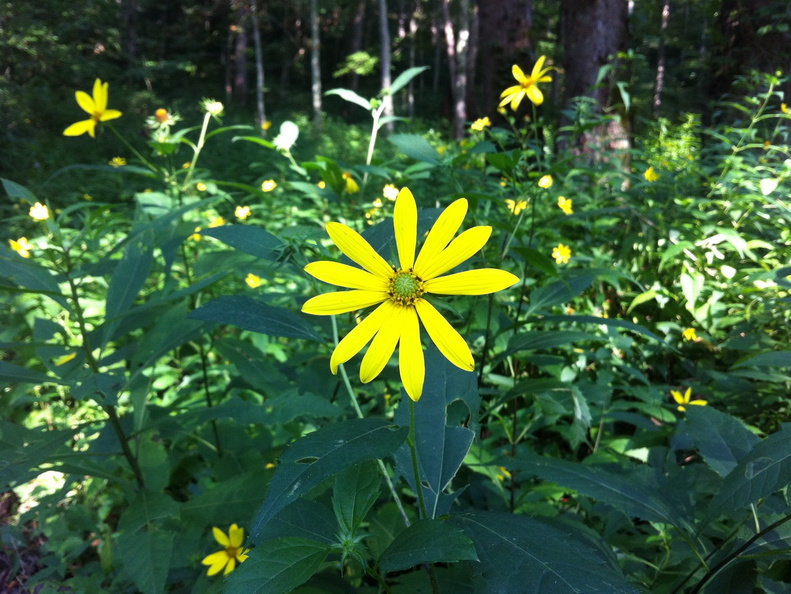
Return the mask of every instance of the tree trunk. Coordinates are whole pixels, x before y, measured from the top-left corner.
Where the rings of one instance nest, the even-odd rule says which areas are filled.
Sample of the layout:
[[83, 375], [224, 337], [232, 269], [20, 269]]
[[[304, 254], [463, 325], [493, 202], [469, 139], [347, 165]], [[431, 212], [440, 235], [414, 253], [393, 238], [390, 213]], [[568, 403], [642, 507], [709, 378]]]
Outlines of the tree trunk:
[[322, 123], [322, 95], [320, 60], [319, 12], [318, 7], [318, 0], [311, 0], [310, 5], [311, 33], [312, 44], [311, 45], [311, 86], [315, 133], [320, 134]]
[[663, 4], [661, 18], [659, 43], [657, 55], [657, 65], [655, 81], [655, 87], [653, 99], [653, 117], [658, 118], [662, 99], [661, 97], [664, 84], [665, 70], [665, 45], [667, 29], [669, 23], [670, 11], [670, 0], [663, 0]]
[[[353, 23], [351, 51], [352, 55], [363, 50], [363, 37], [365, 20], [366, 4], [367, 0], [359, 0]], [[357, 91], [359, 87], [359, 82], [360, 76], [357, 71], [353, 69], [351, 73], [350, 84], [350, 89]]]
[[442, 5], [446, 46], [448, 59], [453, 105], [453, 125], [455, 137], [462, 138], [464, 134], [467, 120], [467, 63], [469, 51], [470, 19], [469, 0], [459, 0], [458, 24], [455, 28], [450, 9], [451, 0], [442, 0]]
[[266, 121], [265, 107], [264, 102], [264, 72], [261, 43], [256, 0], [251, 0], [251, 9], [255, 54], [256, 76], [256, 115], [257, 127], [260, 134], [265, 135], [263, 125]]
[[122, 46], [124, 65], [128, 73], [136, 66], [137, 60], [138, 41], [137, 34], [137, 24], [138, 0], [122, 0], [123, 18], [123, 27]]
[[[412, 68], [416, 66], [416, 39], [418, 27], [417, 20], [420, 9], [420, 4], [416, 4], [410, 14], [409, 23], [409, 67]], [[408, 117], [413, 118], [415, 114], [415, 106], [414, 79], [409, 82], [407, 91]]]
[[247, 56], [248, 38], [246, 27], [248, 12], [247, 7], [243, 2], [239, 2], [236, 7], [236, 15], [234, 55], [234, 64], [233, 95], [241, 105], [245, 105], [247, 101], [248, 87]]
[[[389, 30], [387, 0], [379, 0], [380, 23], [381, 59], [381, 89], [389, 89], [391, 85], [391, 43]], [[393, 97], [388, 94], [383, 97], [384, 108], [383, 112], [385, 116], [394, 116]], [[392, 131], [393, 127], [392, 121], [387, 126], [388, 131]]]

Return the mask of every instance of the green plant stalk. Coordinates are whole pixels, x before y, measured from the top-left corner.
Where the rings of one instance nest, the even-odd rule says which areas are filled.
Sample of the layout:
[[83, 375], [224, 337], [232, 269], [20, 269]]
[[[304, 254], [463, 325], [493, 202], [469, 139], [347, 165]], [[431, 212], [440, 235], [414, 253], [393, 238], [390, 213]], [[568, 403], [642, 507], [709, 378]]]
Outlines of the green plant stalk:
[[204, 119], [202, 125], [200, 134], [197, 145], [193, 149], [193, 155], [188, 172], [183, 184], [183, 188], [188, 188], [195, 171], [195, 166], [199, 156], [205, 143], [205, 139], [211, 115], [207, 111], [204, 115]]
[[[366, 158], [366, 166], [370, 166], [372, 160], [379, 127], [379, 122], [385, 106], [383, 102], [378, 108], [371, 110], [372, 118], [373, 118], [371, 135]], [[363, 188], [367, 183], [368, 175], [368, 171], [365, 171], [363, 177]]]
[[112, 124], [107, 124], [107, 126], [112, 132], [122, 143], [129, 150], [134, 154], [136, 158], [146, 165], [152, 172], [157, 172], [158, 168], [143, 157], [141, 153], [134, 148], [115, 128]]

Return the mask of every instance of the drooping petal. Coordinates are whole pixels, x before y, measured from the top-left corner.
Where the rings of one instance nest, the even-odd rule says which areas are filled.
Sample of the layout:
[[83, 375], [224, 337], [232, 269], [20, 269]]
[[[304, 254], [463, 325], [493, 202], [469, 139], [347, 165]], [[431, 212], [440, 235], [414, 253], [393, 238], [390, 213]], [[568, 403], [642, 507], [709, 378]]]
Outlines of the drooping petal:
[[542, 69], [547, 56], [541, 55], [533, 67], [531, 74], [531, 78], [535, 81], [542, 76]]
[[528, 97], [534, 104], [538, 106], [542, 104], [544, 100], [543, 94], [537, 85], [532, 85], [525, 90]]
[[447, 207], [440, 215], [428, 234], [415, 263], [414, 273], [423, 280], [423, 268], [437, 257], [441, 251], [445, 249], [461, 225], [466, 214], [468, 206], [467, 199], [460, 198]]
[[511, 101], [511, 107], [513, 111], [516, 111], [526, 95], [524, 87], [519, 92], [514, 95]]
[[443, 355], [453, 364], [466, 371], [472, 371], [474, 367], [474, 360], [467, 344], [463, 338], [431, 304], [423, 299], [418, 299], [415, 303], [415, 307], [419, 316], [431, 339]]
[[405, 187], [400, 190], [395, 203], [393, 220], [396, 243], [401, 268], [407, 270], [413, 267], [414, 261], [417, 237], [417, 209], [415, 200], [410, 190]]
[[708, 401], [700, 399], [694, 399], [696, 400], [692, 400], [688, 403], [691, 405], [699, 405], [704, 406], [708, 404]]
[[426, 281], [436, 277], [453, 268], [466, 260], [480, 250], [489, 238], [491, 233], [491, 226], [478, 226], [466, 230], [457, 237], [441, 252], [430, 261], [426, 262], [424, 267], [421, 267], [422, 279]]
[[213, 534], [215, 539], [221, 546], [226, 547], [230, 546], [230, 541], [227, 535], [220, 529], [216, 527], [213, 527]]
[[373, 274], [388, 279], [393, 273], [393, 269], [370, 245], [360, 234], [342, 223], [330, 222], [325, 226], [331, 239], [342, 252], [352, 260]]
[[224, 575], [226, 576], [232, 572], [235, 568], [236, 564], [236, 559], [233, 557], [229, 557], [228, 560], [227, 564], [225, 568]]
[[95, 114], [95, 103], [93, 98], [83, 91], [76, 91], [75, 95], [77, 103], [83, 110], [91, 115]]
[[122, 116], [122, 112], [113, 109], [109, 109], [104, 111], [100, 117], [100, 121], [104, 122], [109, 120], [116, 119]]
[[514, 64], [512, 67], [512, 74], [514, 77], [520, 84], [526, 82], [527, 78], [522, 70], [518, 65]]
[[347, 288], [368, 290], [385, 291], [388, 285], [386, 280], [361, 269], [344, 264], [335, 262], [323, 261], [312, 262], [305, 266], [304, 270], [316, 278], [327, 283]]
[[400, 338], [402, 326], [401, 325], [402, 313], [405, 308], [401, 306], [392, 305], [391, 312], [384, 320], [379, 330], [370, 345], [362, 361], [360, 371], [360, 379], [362, 383], [367, 383], [373, 380], [382, 370], [390, 359]]
[[96, 123], [94, 119], [90, 119], [74, 123], [66, 128], [63, 133], [66, 136], [78, 136], [87, 132], [93, 137], [95, 137], [95, 131]]
[[206, 556], [201, 562], [204, 565], [208, 565], [210, 566], [207, 572], [208, 577], [218, 574], [225, 567], [228, 562], [229, 558], [225, 550], [223, 550]]
[[401, 379], [408, 396], [414, 401], [418, 401], [422, 394], [425, 375], [425, 361], [420, 339], [420, 330], [417, 313], [414, 308], [406, 308], [401, 323], [402, 328], [399, 349], [399, 367]]
[[387, 293], [379, 291], [351, 290], [318, 295], [306, 301], [302, 308], [303, 312], [315, 315], [329, 315], [345, 313], [380, 303], [389, 297]]
[[450, 295], [484, 295], [505, 289], [515, 284], [519, 281], [518, 277], [506, 271], [498, 269], [487, 268], [472, 270], [435, 278], [425, 282], [424, 287], [426, 292], [430, 293]]
[[239, 527], [238, 525], [234, 523], [230, 527], [228, 535], [229, 536], [230, 546], [234, 548], [240, 548], [244, 540], [244, 529]]
[[330, 361], [331, 373], [336, 374], [339, 366], [355, 356], [373, 337], [381, 327], [386, 318], [392, 314], [393, 303], [388, 300], [383, 303], [356, 326], [341, 340], [333, 352]]
[[105, 111], [107, 107], [108, 97], [108, 91], [109, 83], [102, 83], [100, 79], [96, 78], [93, 89], [93, 99], [95, 103], [95, 109], [97, 113], [101, 113]]
[[501, 102], [500, 106], [502, 106], [509, 102], [513, 97], [514, 94], [518, 93], [524, 89], [521, 85], [516, 85], [507, 88], [501, 93], [500, 97], [504, 99]]
[[250, 549], [244, 549], [243, 551], [239, 552], [236, 556], [237, 561], [240, 563], [244, 562], [249, 556], [248, 554]]

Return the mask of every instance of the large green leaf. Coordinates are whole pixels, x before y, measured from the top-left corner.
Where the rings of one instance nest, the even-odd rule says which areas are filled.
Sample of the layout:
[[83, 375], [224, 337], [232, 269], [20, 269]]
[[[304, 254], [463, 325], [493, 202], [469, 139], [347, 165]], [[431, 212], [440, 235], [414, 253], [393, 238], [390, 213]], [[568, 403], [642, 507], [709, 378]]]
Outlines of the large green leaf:
[[56, 378], [52, 377], [40, 372], [12, 364], [5, 361], [0, 361], [0, 384], [20, 383], [29, 384], [37, 384], [52, 383], [63, 384], [65, 383]]
[[587, 534], [568, 523], [562, 524], [519, 515], [488, 512], [472, 512], [451, 516], [449, 522], [463, 530], [475, 544], [481, 562], [473, 565], [485, 584], [482, 592], [501, 593], [560, 594], [587, 594], [598, 592], [609, 594], [631, 594], [639, 591], [627, 583], [613, 557]]
[[237, 568], [228, 579], [225, 591], [230, 594], [286, 594], [306, 581], [318, 570], [331, 549], [327, 544], [304, 538], [289, 537], [266, 541], [252, 550], [248, 559]]
[[11, 180], [0, 178], [0, 181], [9, 198], [13, 200], [18, 200], [30, 202], [31, 204], [37, 201], [35, 195], [27, 188]]
[[396, 134], [389, 137], [390, 142], [394, 144], [399, 150], [409, 157], [422, 162], [433, 164], [439, 163], [439, 154], [423, 136], [411, 134]]
[[725, 476], [733, 470], [741, 460], [745, 458], [760, 439], [747, 428], [742, 421], [711, 407], [689, 406], [686, 412], [686, 430], [703, 457], [705, 463], [721, 476]]
[[262, 259], [271, 260], [277, 260], [283, 247], [281, 240], [277, 237], [261, 228], [249, 225], [225, 225], [217, 227], [209, 228], [201, 231], [201, 235], [215, 238], [238, 250]]
[[505, 354], [508, 355], [521, 351], [530, 350], [544, 350], [570, 344], [575, 344], [582, 341], [599, 340], [603, 338], [594, 334], [584, 332], [568, 330], [546, 330], [544, 331], [531, 331], [521, 332], [515, 335], [510, 341]]
[[543, 318], [545, 321], [590, 324], [602, 325], [612, 329], [622, 329], [629, 330], [656, 341], [673, 351], [677, 350], [653, 332], [643, 326], [624, 320], [587, 315], [570, 315], [562, 316], [550, 315]]
[[353, 91], [344, 88], [330, 89], [323, 94], [328, 95], [337, 95], [347, 101], [355, 104], [370, 112], [372, 109], [371, 102]]
[[287, 537], [301, 537], [331, 545], [338, 541], [338, 524], [332, 511], [325, 504], [303, 498], [299, 498], [276, 514], [264, 527], [260, 535], [262, 542]]
[[478, 557], [473, 542], [463, 533], [459, 527], [444, 521], [432, 519], [423, 519], [413, 523], [399, 534], [383, 553], [379, 562], [381, 569], [388, 572], [406, 570], [420, 564], [431, 563], [453, 563], [464, 560], [477, 561]]
[[247, 330], [269, 335], [293, 338], [317, 340], [322, 340], [308, 323], [297, 314], [288, 309], [272, 306], [244, 295], [228, 295], [214, 300], [191, 312], [188, 317], [192, 319], [233, 325]]
[[253, 539], [257, 544], [262, 529], [272, 517], [287, 505], [326, 479], [347, 468], [365, 460], [385, 457], [392, 454], [403, 442], [408, 430], [383, 420], [366, 418], [347, 421], [322, 428], [294, 442], [283, 455], [269, 486], [266, 498], [259, 512], [252, 531]]
[[[22, 291], [41, 294], [49, 297], [70, 312], [71, 308], [66, 298], [62, 294], [58, 283], [67, 280], [59, 275], [55, 275], [48, 269], [28, 259], [19, 258], [16, 254], [7, 256], [0, 254], [0, 279], [8, 279]], [[6, 283], [0, 283], [1, 286]]]
[[0, 419], [0, 486], [4, 487], [10, 484], [17, 485], [25, 482], [43, 472], [41, 465], [45, 463], [56, 463], [61, 460], [68, 459], [72, 454], [72, 450], [66, 445], [79, 429], [67, 430], [46, 430], [42, 427], [33, 429], [26, 428]]
[[782, 367], [791, 368], [791, 351], [787, 350], [781, 351], [770, 351], [747, 357], [742, 359], [733, 366], [734, 369], [753, 366], [754, 367]]
[[543, 287], [537, 288], [530, 293], [530, 298], [528, 310], [528, 314], [557, 305], [567, 303], [579, 295], [591, 285], [596, 277], [594, 274], [584, 274], [561, 279]]
[[429, 68], [428, 66], [418, 66], [409, 68], [397, 76], [391, 84], [389, 89], [385, 89], [386, 93], [393, 95], [395, 94], [409, 83], [414, 78]]
[[333, 507], [338, 524], [350, 534], [355, 534], [378, 497], [381, 478], [377, 465], [372, 461], [366, 461], [341, 471], [336, 475], [333, 488], [333, 495], [332, 499]]

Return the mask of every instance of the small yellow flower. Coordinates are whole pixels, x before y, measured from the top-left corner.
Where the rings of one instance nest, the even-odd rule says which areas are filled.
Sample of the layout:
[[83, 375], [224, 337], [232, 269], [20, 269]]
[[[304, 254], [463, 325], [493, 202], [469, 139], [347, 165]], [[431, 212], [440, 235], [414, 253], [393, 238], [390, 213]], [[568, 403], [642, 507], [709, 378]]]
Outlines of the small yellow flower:
[[781, 103], [781, 109], [782, 113], [787, 114], [791, 113], [786, 103]]
[[194, 233], [188, 237], [188, 240], [195, 241], [201, 241], [202, 237], [201, 233], [202, 227], [199, 226], [194, 228]]
[[515, 65], [512, 66], [512, 73], [514, 77], [519, 84], [508, 88], [502, 92], [499, 106], [503, 107], [510, 103], [512, 110], [516, 111], [525, 96], [529, 98], [534, 104], [538, 106], [542, 104], [544, 99], [543, 94], [537, 85], [540, 83], [551, 82], [552, 78], [546, 74], [555, 68], [543, 68], [546, 57], [542, 55], [537, 61], [533, 68], [530, 76], [526, 76], [519, 66]]
[[680, 391], [671, 390], [671, 396], [678, 405], [677, 409], [682, 412], [686, 410], [685, 405], [691, 405], [706, 406], [709, 402], [701, 399], [691, 400], [691, 388], [690, 386], [682, 396]]
[[209, 225], [209, 228], [214, 228], [226, 225], [227, 221], [221, 216], [215, 216], [211, 221]]
[[564, 264], [568, 263], [572, 254], [570, 247], [565, 245], [561, 243], [553, 249], [552, 256], [558, 264]]
[[384, 186], [382, 192], [384, 197], [389, 200], [393, 201], [398, 197], [399, 190], [394, 184], [388, 184]]
[[262, 130], [267, 131], [272, 127], [272, 122], [268, 120], [262, 122], [261, 126]]
[[237, 206], [234, 213], [236, 218], [243, 221], [247, 219], [251, 215], [251, 211], [249, 206]]
[[508, 469], [503, 466], [498, 466], [497, 469], [496, 478], [502, 482], [503, 482], [511, 478], [512, 475]]
[[682, 336], [685, 340], [690, 341], [694, 341], [698, 339], [695, 328], [688, 328], [682, 332]]
[[186, 162], [182, 164], [182, 169], [189, 169], [191, 166], [191, 162]]
[[511, 199], [505, 199], [506, 205], [510, 212], [514, 215], [518, 215], [527, 207], [528, 203], [525, 199], [517, 202]]
[[213, 527], [213, 534], [215, 539], [224, 549], [204, 557], [201, 563], [210, 567], [207, 572], [207, 576], [212, 576], [217, 574], [224, 570], [224, 575], [230, 574], [235, 568], [237, 564], [245, 561], [248, 557], [249, 550], [242, 547], [244, 539], [244, 529], [239, 527], [234, 523], [230, 527], [227, 535], [217, 527]]
[[261, 188], [263, 192], [270, 192], [276, 188], [277, 184], [274, 180], [270, 179], [263, 182], [262, 183]]
[[29, 209], [29, 216], [35, 220], [39, 221], [43, 221], [48, 219], [50, 215], [49, 211], [47, 206], [37, 202]]
[[154, 118], [161, 124], [167, 122], [169, 118], [168, 109], [160, 108], [155, 111]]
[[558, 199], [558, 207], [565, 213], [563, 214], [569, 215], [573, 214], [573, 209], [572, 200], [568, 199], [561, 195]]
[[107, 109], [109, 83], [103, 83], [97, 78], [94, 84], [92, 97], [82, 91], [77, 91], [75, 95], [78, 105], [91, 116], [88, 120], [81, 121], [73, 124], [64, 130], [63, 134], [67, 136], [78, 136], [87, 132], [91, 137], [95, 137], [96, 128], [98, 123], [118, 118], [122, 116], [121, 111]]
[[356, 181], [350, 173], [345, 172], [341, 175], [346, 181], [345, 187], [345, 191], [350, 194], [356, 193], [360, 191], [360, 188]]
[[196, 185], [196, 188], [197, 190], [202, 192], [207, 190], [207, 186], [206, 184], [202, 182], [198, 182]]
[[248, 273], [245, 279], [247, 285], [252, 288], [256, 288], [260, 287], [261, 283], [261, 278], [253, 273]]
[[383, 207], [383, 203], [381, 199], [378, 198], [373, 201], [372, 205], [374, 208], [375, 209], [380, 209]]
[[501, 106], [497, 108], [498, 113], [502, 115], [506, 115], [507, 114], [507, 110], [505, 107]]
[[54, 361], [54, 366], [61, 366], [71, 361], [76, 358], [77, 352], [73, 352], [62, 356], [58, 358]]
[[480, 132], [484, 130], [486, 127], [490, 127], [492, 124], [488, 116], [486, 117], [475, 120], [471, 126], [471, 130]]
[[11, 249], [24, 258], [30, 258], [30, 251], [33, 247], [28, 241], [26, 237], [21, 237], [17, 240], [9, 240], [9, 242]]
[[317, 183], [317, 187], [320, 189], [325, 189], [326, 187], [326, 182], [323, 180], [322, 180]]
[[651, 165], [644, 173], [644, 177], [647, 181], [651, 183], [655, 182], [659, 180], [660, 176], [654, 169]]
[[554, 181], [551, 175], [543, 175], [538, 182], [539, 187], [546, 189], [550, 188], [553, 185]]
[[127, 162], [125, 158], [121, 157], [115, 157], [108, 163], [113, 167], [119, 167], [127, 165]]
[[94, 199], [92, 196], [86, 193], [84, 194], [83, 195], [83, 199], [86, 201], [93, 201]]

